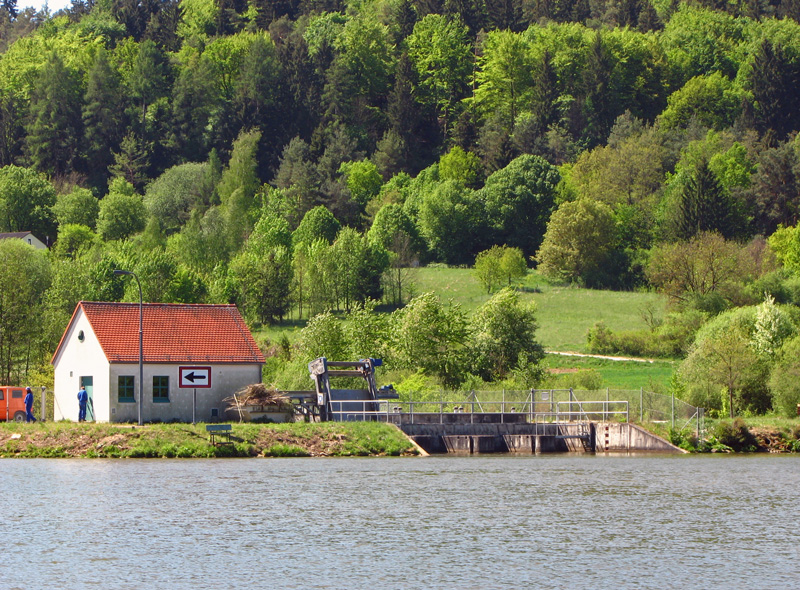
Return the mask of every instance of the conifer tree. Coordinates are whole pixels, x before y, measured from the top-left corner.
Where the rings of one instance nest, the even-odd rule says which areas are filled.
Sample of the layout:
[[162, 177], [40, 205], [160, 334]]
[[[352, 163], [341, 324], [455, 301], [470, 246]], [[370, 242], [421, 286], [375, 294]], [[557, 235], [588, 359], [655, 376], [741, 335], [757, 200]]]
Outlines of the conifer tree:
[[73, 170], [78, 163], [81, 132], [81, 99], [79, 83], [73, 72], [67, 68], [59, 55], [52, 51], [33, 88], [29, 112], [29, 122], [27, 126], [26, 148], [32, 164], [40, 171], [58, 175], [63, 175]]
[[800, 121], [800, 96], [797, 89], [800, 78], [797, 65], [789, 60], [780, 44], [774, 44], [768, 39], [764, 39], [756, 53], [750, 78], [755, 105], [756, 123], [758, 130], [766, 136], [769, 132], [777, 140], [783, 140], [792, 130], [797, 128]]
[[123, 121], [120, 96], [120, 78], [110, 65], [106, 51], [101, 49], [98, 53], [95, 63], [89, 72], [89, 76], [85, 98], [85, 105], [83, 109], [83, 121], [86, 146], [87, 167], [92, 185], [104, 188], [108, 172], [108, 168], [114, 161], [112, 152], [117, 150], [123, 133]]
[[683, 188], [681, 195], [678, 231], [680, 237], [687, 240], [702, 232], [716, 232], [728, 239], [734, 237], [737, 231], [735, 220], [735, 212], [732, 208], [732, 203], [706, 161], [700, 163], [696, 171]]

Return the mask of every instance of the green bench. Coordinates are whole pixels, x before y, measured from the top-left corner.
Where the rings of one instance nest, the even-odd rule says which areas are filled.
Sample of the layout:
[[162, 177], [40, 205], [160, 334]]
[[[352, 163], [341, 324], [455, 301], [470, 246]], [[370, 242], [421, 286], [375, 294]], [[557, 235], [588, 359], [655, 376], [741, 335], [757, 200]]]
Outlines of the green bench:
[[232, 428], [231, 424], [210, 424], [205, 427], [210, 436], [210, 441], [212, 445], [233, 444], [233, 441], [231, 440]]

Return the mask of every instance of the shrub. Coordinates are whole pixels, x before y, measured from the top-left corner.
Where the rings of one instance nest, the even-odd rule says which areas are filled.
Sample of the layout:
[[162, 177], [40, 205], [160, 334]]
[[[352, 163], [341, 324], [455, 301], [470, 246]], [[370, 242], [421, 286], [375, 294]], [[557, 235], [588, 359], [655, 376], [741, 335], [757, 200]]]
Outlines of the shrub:
[[736, 418], [733, 422], [725, 421], [719, 422], [714, 428], [714, 435], [719, 442], [737, 452], [754, 452], [758, 450], [758, 445], [757, 441], [745, 423], [741, 418]]

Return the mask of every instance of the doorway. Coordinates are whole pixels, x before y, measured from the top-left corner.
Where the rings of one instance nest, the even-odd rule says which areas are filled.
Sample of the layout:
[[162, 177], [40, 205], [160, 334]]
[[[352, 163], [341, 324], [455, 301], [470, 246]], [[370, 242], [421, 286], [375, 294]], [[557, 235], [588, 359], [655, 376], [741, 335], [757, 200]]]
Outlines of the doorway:
[[93, 404], [93, 376], [80, 376], [80, 385], [86, 389], [88, 399], [87, 403], [86, 414], [86, 421], [95, 421], [95, 418]]

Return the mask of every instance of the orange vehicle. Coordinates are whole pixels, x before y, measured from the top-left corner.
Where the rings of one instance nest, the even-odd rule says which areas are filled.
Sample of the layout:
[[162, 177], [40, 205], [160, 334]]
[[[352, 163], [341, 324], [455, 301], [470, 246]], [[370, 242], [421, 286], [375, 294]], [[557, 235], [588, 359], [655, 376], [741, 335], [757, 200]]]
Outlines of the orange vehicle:
[[0, 420], [21, 422], [25, 421], [26, 415], [24, 402], [25, 392], [25, 387], [20, 387], [0, 386]]

